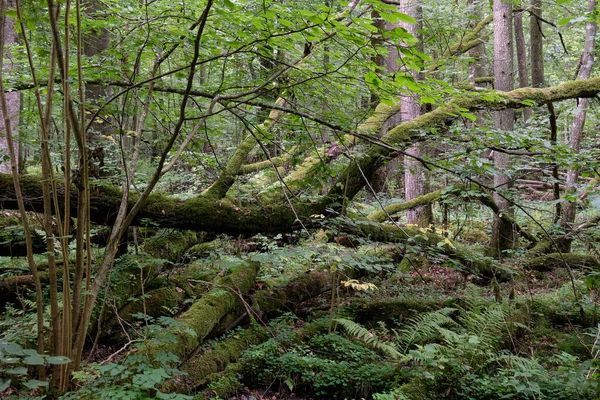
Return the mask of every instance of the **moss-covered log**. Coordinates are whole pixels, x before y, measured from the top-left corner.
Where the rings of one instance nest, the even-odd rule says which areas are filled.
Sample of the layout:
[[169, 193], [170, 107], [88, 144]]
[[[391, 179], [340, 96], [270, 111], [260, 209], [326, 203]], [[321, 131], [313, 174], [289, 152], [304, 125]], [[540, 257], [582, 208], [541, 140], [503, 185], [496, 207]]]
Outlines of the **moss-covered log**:
[[[188, 392], [208, 383], [210, 375], [223, 371], [228, 364], [235, 361], [245, 349], [269, 338], [268, 331], [264, 328], [256, 325], [217, 344], [214, 348], [193, 356], [179, 368], [189, 375], [168, 382], [164, 389], [170, 392]], [[260, 315], [265, 315], [288, 310], [294, 310], [304, 301], [319, 295], [326, 288], [330, 278], [327, 273], [313, 270], [309, 273], [303, 274], [283, 285], [270, 289], [261, 290], [252, 295], [252, 303], [253, 311]], [[232, 315], [236, 322], [240, 320], [239, 315]]]
[[492, 110], [498, 110], [510, 108], [519, 108], [543, 104], [581, 97], [595, 97], [600, 91], [600, 78], [571, 81], [550, 88], [522, 88], [507, 92], [488, 91], [478, 92], [471, 92], [458, 96], [441, 106], [410, 121], [404, 122], [390, 130], [390, 131], [380, 139], [390, 147], [373, 145], [366, 154], [355, 159], [341, 175], [329, 193], [331, 199], [340, 200], [346, 198], [353, 198], [364, 185], [366, 181], [371, 181], [376, 171], [392, 158], [400, 154], [396, 148], [403, 149], [416, 143], [434, 137], [439, 128], [445, 128], [466, 112], [471, 112], [483, 109]]
[[[21, 224], [20, 218], [16, 216], [0, 217], [0, 256], [17, 257], [26, 255], [25, 234]], [[44, 238], [35, 230], [31, 229], [31, 233], [33, 242], [33, 250], [36, 255], [47, 251]]]
[[[287, 232], [300, 227], [297, 216], [308, 222], [310, 215], [322, 213], [328, 203], [327, 198], [317, 202], [301, 201], [293, 203], [294, 209], [287, 203], [282, 204], [238, 206], [228, 199], [217, 200], [202, 196], [183, 201], [160, 194], [152, 194], [134, 220], [134, 224], [139, 224], [146, 219], [153, 221], [165, 228], [171, 227], [218, 233], [239, 234], [249, 234], [261, 232]], [[121, 201], [121, 191], [111, 186], [98, 184], [90, 188], [91, 220], [98, 224], [110, 225], [114, 223], [115, 216]], [[43, 211], [41, 183], [41, 178], [34, 176], [22, 176], [21, 181], [25, 204], [28, 210], [39, 212]], [[0, 174], [0, 207], [7, 209], [17, 209], [11, 175]], [[56, 182], [60, 207], [64, 205], [62, 196], [64, 189], [61, 182]], [[72, 212], [76, 214], [76, 188], [72, 187]], [[138, 196], [133, 195], [129, 203], [132, 207]]]
[[187, 230], [188, 231], [176, 230], [167, 230], [163, 229], [158, 231], [155, 235], [145, 241], [143, 247], [144, 252], [145, 252], [156, 258], [166, 259], [173, 262], [180, 261], [188, 250], [199, 241], [199, 240], [195, 232]]
[[158, 345], [150, 343], [141, 350], [153, 355], [163, 351], [168, 351], [176, 355], [181, 360], [186, 359], [213, 330], [226, 315], [237, 310], [243, 309], [241, 296], [247, 293], [254, 284], [258, 268], [258, 263], [246, 261], [234, 268], [230, 274], [218, 280], [212, 289], [197, 301], [178, 319], [188, 327], [184, 328], [178, 326], [169, 328], [165, 335], [174, 335], [177, 341]]
[[410, 227], [400, 227], [370, 222], [359, 222], [352, 225], [348, 224], [341, 226], [340, 229], [353, 234], [369, 238], [376, 241], [396, 243], [406, 243], [410, 240], [414, 244], [428, 247], [432, 251], [440, 253], [453, 260], [460, 262], [466, 271], [488, 277], [496, 276], [499, 279], [508, 279], [517, 272], [515, 271], [510, 271], [505, 268], [498, 268], [492, 259], [476, 253], [469, 249], [449, 239], [428, 230]]
[[291, 163], [294, 157], [298, 151], [298, 146], [294, 146], [290, 149], [284, 154], [280, 156], [272, 158], [268, 160], [261, 161], [250, 164], [246, 164], [241, 166], [238, 172], [238, 175], [244, 175], [254, 173], [270, 168], [274, 166], [279, 167]]
[[473, 188], [478, 191], [475, 196], [464, 195], [465, 186], [460, 185], [434, 191], [405, 202], [390, 204], [381, 210], [377, 210], [368, 215], [367, 219], [371, 221], [382, 222], [386, 220], [388, 215], [392, 215], [404, 211], [410, 210], [422, 206], [427, 205], [439, 200], [443, 195], [450, 194], [454, 194], [458, 196], [469, 198], [479, 202], [491, 210], [503, 220], [513, 226], [525, 238], [532, 243], [537, 243], [537, 238], [514, 220], [509, 214], [501, 213], [497, 205], [492, 196], [485, 192], [483, 188]]
[[597, 257], [585, 254], [569, 253], [551, 253], [526, 260], [525, 267], [532, 270], [541, 271], [541, 272], [568, 266], [569, 268], [578, 269], [592, 269], [596, 270], [600, 269], [600, 261]]
[[[298, 217], [306, 223], [312, 214], [325, 214], [325, 210], [333, 203], [345, 204], [347, 200], [353, 198], [367, 181], [371, 181], [376, 171], [391, 159], [399, 155], [398, 148], [402, 149], [434, 136], [439, 128], [444, 128], [465, 113], [482, 109], [495, 110], [524, 107], [575, 98], [592, 97], [600, 93], [600, 77], [584, 80], [572, 81], [548, 88], [522, 88], [509, 92], [469, 92], [457, 97], [434, 110], [393, 128], [381, 139], [387, 146], [374, 145], [363, 155], [353, 160], [342, 174], [326, 196], [314, 202], [298, 201], [293, 204], [295, 211], [287, 204], [268, 206], [239, 206], [226, 199], [217, 200], [237, 173], [244, 160], [240, 163], [222, 185], [218, 185], [206, 195], [183, 201], [156, 194], [151, 196], [136, 217], [136, 222], [143, 218], [153, 220], [162, 226], [236, 234], [242, 233], [275, 232], [289, 231], [298, 227]], [[97, 185], [90, 188], [91, 221], [101, 224], [112, 224], [121, 201], [120, 190], [110, 187]], [[21, 180], [27, 209], [39, 212], [43, 210], [40, 178], [25, 176]], [[0, 175], [0, 207], [7, 209], [16, 209], [17, 205], [10, 175]], [[64, 192], [60, 182], [56, 182], [60, 204]], [[78, 202], [72, 199], [71, 203], [74, 209]], [[131, 205], [136, 200], [136, 196], [132, 196]], [[387, 113], [382, 113], [382, 119], [386, 119]], [[72, 193], [76, 197], [77, 191], [73, 188]]]
[[179, 368], [187, 374], [169, 381], [163, 386], [162, 391], [169, 393], [177, 392], [180, 393], [187, 393], [195, 391], [198, 388], [209, 383], [211, 375], [222, 372], [231, 363], [235, 362], [248, 347], [261, 343], [269, 338], [269, 333], [267, 329], [259, 325], [254, 325], [249, 328], [233, 335], [226, 339], [219, 342], [213, 347], [190, 359]]
[[405, 202], [395, 203], [388, 205], [381, 210], [377, 210], [371, 213], [367, 217], [368, 220], [376, 222], [383, 222], [387, 219], [388, 215], [393, 215], [400, 212], [410, 210], [415, 208], [433, 203], [441, 198], [442, 191], [441, 189], [426, 194]]
[[183, 268], [179, 268], [170, 271], [166, 277], [159, 277], [147, 285], [142, 299], [140, 290], [131, 293], [118, 307], [118, 317], [111, 312], [106, 315], [102, 324], [101, 338], [110, 337], [120, 330], [119, 319], [129, 322], [136, 322], [136, 315], [143, 314], [152, 317], [158, 317], [167, 313], [178, 314], [184, 307], [185, 300], [189, 298], [198, 298], [209, 291], [211, 283], [220, 270], [214, 263], [209, 264], [196, 261]]

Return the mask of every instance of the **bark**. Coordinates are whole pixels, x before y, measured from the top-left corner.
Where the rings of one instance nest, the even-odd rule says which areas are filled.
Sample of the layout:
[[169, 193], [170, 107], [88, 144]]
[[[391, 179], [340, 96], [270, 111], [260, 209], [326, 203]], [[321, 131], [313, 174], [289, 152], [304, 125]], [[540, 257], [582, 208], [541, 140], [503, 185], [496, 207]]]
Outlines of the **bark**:
[[[577, 98], [592, 97], [600, 93], [600, 77], [585, 80], [571, 81], [553, 87], [540, 89], [522, 88], [507, 93], [495, 92], [491, 97], [488, 92], [479, 92], [457, 97], [442, 106], [411, 121], [402, 123], [389, 131], [382, 139], [384, 145], [374, 145], [363, 155], [356, 158], [342, 173], [327, 195], [315, 201], [299, 200], [293, 202], [294, 210], [287, 204], [279, 205], [237, 205], [227, 199], [217, 200], [200, 196], [184, 201], [173, 199], [161, 194], [151, 194], [133, 222], [139, 224], [141, 218], [148, 218], [162, 226], [230, 234], [291, 231], [299, 227], [297, 217], [308, 223], [312, 214], [326, 214], [326, 208], [332, 203], [345, 198], [352, 199], [364, 185], [365, 180], [371, 179], [375, 171], [389, 160], [398, 155], [397, 149], [402, 149], [423, 138], [421, 133], [448, 126], [459, 117], [461, 110], [475, 111], [483, 109], [494, 110], [524, 107], [523, 101], [537, 105]], [[91, 221], [100, 224], [112, 224], [121, 201], [121, 190], [110, 186], [96, 185], [91, 188]], [[22, 176], [22, 185], [26, 209], [39, 212], [43, 209], [41, 183], [40, 177]], [[10, 175], [0, 174], [0, 207], [7, 209], [18, 209]], [[56, 183], [61, 208], [64, 201], [64, 185]], [[76, 212], [75, 201], [71, 201], [72, 209]], [[383, 111], [381, 120], [390, 115]], [[129, 203], [133, 204], [137, 197], [133, 196]]]
[[[376, 193], [382, 192], [386, 190], [389, 175], [397, 168], [398, 160], [392, 160], [386, 165], [379, 169], [371, 181], [372, 190]], [[399, 69], [397, 60], [399, 56], [398, 50], [395, 45], [387, 46], [388, 53], [387, 57], [379, 56], [373, 61], [387, 74], [395, 74]], [[377, 137], [381, 137], [387, 133], [391, 127], [395, 126], [401, 122], [401, 114], [400, 112], [401, 102], [398, 102], [398, 109], [393, 115], [389, 116], [383, 124], [378, 129]], [[397, 26], [379, 18], [376, 24], [382, 35], [385, 30], [392, 30]]]
[[[4, 50], [5, 59], [2, 60], [4, 72], [9, 74], [11, 70], [18, 67], [14, 64], [11, 47], [17, 44], [17, 38], [14, 19], [1, 15], [0, 22], [3, 26], [3, 36], [0, 40], [3, 40], [5, 49]], [[18, 130], [20, 107], [20, 93], [16, 91], [5, 93], [8, 112], [8, 119], [10, 122], [10, 127], [13, 137], [18, 138]], [[7, 145], [6, 134], [5, 120], [0, 110], [0, 173], [10, 173], [11, 169], [9, 161], [8, 143]], [[15, 9], [15, 0], [2, 0], [0, 7], [0, 14], [9, 9]], [[19, 154], [19, 146], [17, 141], [13, 145], [15, 154]], [[18, 160], [16, 160], [19, 171], [22, 167], [18, 165]]]
[[[513, 75], [513, 48], [512, 25], [512, 5], [505, 0], [494, 0], [494, 84], [496, 90], [509, 91], [514, 88]], [[490, 248], [491, 253], [495, 258], [500, 258], [504, 251], [514, 248], [515, 238], [512, 225], [495, 215], [493, 224]], [[496, 190], [494, 194], [494, 200], [502, 213], [513, 214], [512, 207], [506, 198], [511, 187], [511, 178], [506, 174], [498, 172], [494, 175], [494, 186]], [[493, 116], [494, 120], [494, 128], [499, 130], [510, 131], [514, 129], [514, 110], [507, 109], [495, 112]], [[497, 171], [503, 171], [510, 167], [510, 159], [508, 153], [494, 152], [494, 165]]]
[[[417, 145], [406, 150], [406, 154], [404, 160], [405, 171], [404, 176], [405, 198], [408, 201], [419, 197], [429, 192], [429, 178], [424, 166], [412, 157], [422, 158], [426, 154], [425, 147]], [[400, 3], [400, 12], [409, 15], [417, 20], [417, 24], [408, 24], [401, 21], [400, 26], [419, 40], [419, 47], [422, 47], [420, 34], [420, 30], [422, 22], [422, 5], [420, 0], [402, 0]], [[404, 94], [400, 96], [401, 117], [401, 121], [410, 121], [418, 117], [421, 113], [421, 107], [418, 96], [414, 95]], [[407, 211], [407, 223], [421, 227], [428, 227], [432, 222], [432, 209], [430, 203]], [[408, 72], [415, 81], [420, 78], [418, 72], [412, 70]]]
[[531, 83], [532, 87], [539, 88], [544, 86], [544, 68], [543, 45], [543, 36], [541, 19], [542, 17], [542, 0], [531, 0], [530, 29], [530, 46], [531, 68]]
[[[594, 50], [597, 25], [595, 19], [586, 24], [586, 34], [584, 48], [584, 52], [582, 56], [580, 69], [577, 78], [580, 79], [586, 79], [590, 77], [594, 61]], [[579, 152], [584, 133], [588, 99], [578, 99], [578, 104], [574, 116], [569, 141], [569, 145], [575, 154]], [[561, 218], [561, 225], [563, 229], [568, 230], [575, 220], [576, 210], [576, 201], [568, 201], [563, 204], [563, 210]], [[568, 169], [566, 181], [567, 193], [573, 196], [576, 194], [580, 167], [575, 166]], [[596, 7], [596, 0], [588, 0], [588, 10], [592, 16]]]
[[542, 272], [551, 270], [557, 268], [561, 268], [568, 267], [572, 269], [591, 269], [596, 270], [600, 269], [600, 261], [597, 257], [585, 254], [567, 253], [550, 253], [527, 260], [524, 266], [528, 269], [534, 270]]
[[[90, 31], [85, 34], [83, 38], [83, 54], [88, 57], [95, 57], [100, 55], [109, 48], [110, 40], [107, 28], [98, 28]], [[85, 91], [86, 103], [90, 103], [92, 107], [86, 107], [92, 109], [102, 104], [103, 100], [109, 92], [105, 86], [96, 84], [85, 84]], [[87, 0], [85, 3], [84, 12], [86, 16], [92, 20], [102, 20], [103, 16], [101, 15], [102, 3], [98, 0]], [[107, 121], [100, 122], [100, 118], [95, 118], [91, 123], [92, 131], [98, 136], [93, 139], [98, 140], [100, 134], [107, 134], [114, 129]], [[97, 65], [100, 66], [99, 60], [96, 60]]]
[[159, 345], [150, 342], [139, 351], [146, 353], [151, 358], [164, 351], [171, 352], [181, 360], [185, 360], [228, 314], [243, 310], [242, 297], [253, 287], [258, 269], [258, 264], [253, 262], [243, 262], [232, 270], [230, 274], [218, 280], [210, 291], [193, 304], [190, 309], [179, 317], [179, 321], [187, 324], [185, 328], [178, 326], [167, 328], [167, 335], [171, 334], [176, 338], [176, 342], [163, 343]]
[[[523, 11], [519, 11], [514, 14], [514, 27], [515, 37], [516, 55], [518, 67], [519, 87], [529, 87], [529, 80], [527, 66], [527, 56], [526, 47], [523, 29]], [[531, 110], [526, 107], [523, 111], [524, 120], [527, 121], [531, 116]]]
[[384, 242], [401, 244], [403, 245], [410, 241], [411, 245], [419, 245], [427, 248], [431, 247], [432, 249], [448, 258], [459, 262], [463, 267], [463, 271], [490, 278], [495, 276], [499, 279], [508, 279], [517, 272], [510, 272], [506, 270], [496, 268], [491, 260], [449, 239], [430, 231], [411, 227], [400, 227], [369, 222], [356, 222], [352, 225], [343, 225], [337, 229], [356, 235], [369, 238], [371, 240]]
[[[183, 364], [180, 370], [188, 374], [184, 377], [169, 381], [163, 388], [168, 392], [184, 392], [193, 391], [209, 382], [211, 375], [223, 371], [231, 363], [237, 360], [243, 351], [251, 345], [257, 344], [270, 338], [268, 330], [258, 325], [254, 325], [236, 335], [217, 344], [214, 349], [208, 350], [193, 356]], [[284, 285], [271, 289], [262, 290], [252, 295], [254, 311], [259, 315], [273, 314], [285, 310], [294, 311], [301, 303], [318, 295], [325, 289], [329, 281], [329, 275], [323, 272], [313, 271], [308, 274], [304, 274]], [[239, 316], [235, 316], [236, 321], [240, 320]]]
[[[441, 198], [444, 191], [447, 195], [454, 194], [462, 197], [463, 186], [459, 185], [441, 190], [434, 191], [409, 201], [401, 203], [395, 203], [388, 206], [381, 210], [375, 211], [367, 216], [368, 220], [376, 222], [382, 222], [386, 220], [388, 214], [392, 215], [398, 212], [408, 210], [426, 204], [431, 204]], [[531, 243], [536, 244], [538, 240], [534, 235], [518, 224], [515, 221], [510, 215], [500, 211], [499, 207], [491, 196], [482, 189], [481, 192], [469, 200], [478, 201], [490, 209], [503, 221], [514, 226], [517, 231]]]

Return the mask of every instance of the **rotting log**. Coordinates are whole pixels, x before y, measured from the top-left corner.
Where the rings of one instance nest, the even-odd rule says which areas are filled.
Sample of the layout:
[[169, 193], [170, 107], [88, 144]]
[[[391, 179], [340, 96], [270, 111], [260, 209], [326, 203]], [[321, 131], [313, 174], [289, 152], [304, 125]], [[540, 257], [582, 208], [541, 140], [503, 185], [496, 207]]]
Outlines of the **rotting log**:
[[166, 309], [176, 314], [183, 309], [185, 298], [200, 297], [208, 291], [213, 280], [220, 270], [202, 262], [193, 262], [185, 267], [171, 270], [166, 278], [159, 277], [150, 283], [143, 299], [134, 299], [139, 293], [131, 293], [126, 302], [121, 304], [116, 315], [112, 312], [107, 314], [103, 321], [101, 338], [113, 336], [119, 328], [119, 319], [129, 322], [135, 322], [135, 314], [142, 313], [151, 317], [157, 317], [165, 314]]
[[478, 254], [456, 242], [435, 233], [429, 230], [410, 227], [403, 227], [363, 221], [352, 224], [343, 224], [339, 229], [346, 232], [369, 238], [376, 241], [394, 243], [406, 243], [410, 240], [415, 244], [422, 245], [439, 252], [449, 258], [459, 262], [464, 266], [466, 272], [487, 277], [495, 277], [498, 279], [507, 280], [518, 271], [510, 271], [505, 268], [496, 268], [494, 262], [491, 258]]
[[[135, 224], [145, 217], [163, 226], [234, 234], [247, 233], [291, 231], [299, 227], [298, 218], [306, 224], [312, 214], [326, 214], [326, 210], [332, 203], [345, 204], [372, 179], [377, 170], [391, 159], [400, 155], [399, 151], [418, 142], [432, 138], [439, 128], [445, 128], [466, 113], [484, 109], [493, 110], [524, 107], [577, 98], [595, 97], [600, 91], [600, 77], [583, 80], [571, 81], [549, 88], [522, 88], [507, 92], [487, 91], [466, 93], [456, 97], [430, 112], [394, 127], [363, 155], [355, 158], [339, 176], [337, 183], [332, 186], [328, 194], [313, 202], [306, 200], [293, 202], [294, 210], [287, 204], [268, 206], [255, 205], [242, 207], [226, 199], [216, 200], [214, 196], [200, 196], [184, 201], [157, 194], [151, 195], [136, 217]], [[91, 222], [111, 225], [121, 202], [121, 193], [118, 188], [96, 185], [90, 188]], [[21, 184], [27, 209], [37, 211], [43, 210], [41, 181], [39, 177], [23, 176]], [[10, 175], [2, 174], [0, 178], [0, 207], [7, 209], [17, 209], [17, 203]], [[59, 206], [63, 206], [64, 188], [56, 181], [59, 200]], [[131, 204], [137, 200], [137, 196], [131, 196]], [[72, 207], [76, 209], [77, 201], [72, 200]], [[72, 190], [72, 197], [77, 196], [77, 190]]]
[[[315, 202], [301, 201], [293, 203], [294, 209], [288, 204], [263, 205], [255, 204], [240, 207], [228, 199], [217, 200], [201, 196], [184, 201], [156, 193], [149, 196], [144, 206], [137, 215], [133, 223], [138, 224], [146, 218], [165, 228], [169, 227], [217, 233], [240, 234], [251, 234], [261, 232], [288, 232], [300, 227], [297, 216], [308, 220], [310, 215], [322, 213], [328, 203], [327, 199]], [[90, 213], [91, 221], [99, 224], [112, 225], [122, 198], [120, 189], [107, 185], [97, 184], [90, 188]], [[41, 178], [27, 175], [20, 178], [26, 209], [33, 211], [43, 211]], [[0, 174], [0, 206], [8, 210], [17, 207], [11, 175]], [[64, 206], [63, 200], [64, 188], [62, 182], [56, 182], [60, 207]], [[73, 187], [71, 191], [72, 212], [76, 212], [76, 202], [77, 190]], [[132, 207], [138, 196], [132, 195], [129, 202]]]
[[368, 220], [376, 222], [384, 222], [387, 218], [388, 215], [393, 215], [400, 212], [410, 210], [421, 206], [428, 205], [440, 199], [442, 193], [441, 189], [437, 190], [407, 201], [403, 202], [390, 204], [383, 209], [374, 211], [367, 216]]
[[593, 78], [585, 80], [570, 81], [550, 88], [522, 88], [507, 92], [489, 91], [471, 92], [458, 96], [432, 111], [410, 121], [404, 122], [393, 128], [385, 135], [381, 139], [385, 146], [375, 144], [362, 156], [355, 158], [337, 180], [338, 184], [334, 185], [328, 194], [331, 199], [353, 198], [364, 185], [365, 181], [371, 181], [376, 171], [391, 159], [401, 154], [398, 150], [402, 150], [418, 142], [432, 138], [439, 128], [444, 129], [458, 119], [466, 112], [471, 112], [484, 109], [491, 110], [500, 110], [510, 108], [519, 108], [581, 97], [595, 97], [600, 91], [600, 78]]
[[424, 298], [415, 296], [405, 295], [397, 296], [399, 297], [378, 300], [362, 299], [356, 299], [345, 309], [354, 316], [355, 321], [364, 324], [372, 323], [378, 321], [382, 321], [392, 323], [402, 322], [408, 319], [412, 318], [421, 313], [428, 312], [448, 307], [453, 307], [457, 305], [457, 299], [452, 297], [445, 296], [431, 297]]
[[191, 358], [180, 367], [181, 371], [187, 373], [174, 379], [170, 380], [161, 388], [163, 392], [171, 393], [175, 392], [182, 393], [189, 393], [208, 383], [211, 375], [224, 371], [227, 366], [237, 360], [246, 349], [253, 345], [261, 343], [269, 338], [269, 334], [267, 329], [255, 323], [251, 327], [233, 335], [228, 338], [217, 343], [214, 347], [203, 352]]
[[252, 295], [255, 309], [259, 314], [266, 315], [283, 310], [297, 312], [297, 308], [300, 303], [317, 296], [328, 286], [329, 280], [329, 274], [322, 271], [312, 271], [300, 275], [284, 285], [259, 291]]
[[268, 160], [261, 161], [249, 164], [245, 164], [241, 166], [238, 172], [238, 175], [245, 175], [259, 172], [266, 169], [270, 168], [274, 166], [277, 167], [285, 165], [291, 163], [294, 157], [298, 151], [298, 146], [294, 146], [284, 154], [280, 156], [272, 158]]
[[179, 318], [187, 327], [176, 326], [167, 328], [167, 335], [171, 334], [177, 339], [173, 342], [159, 344], [149, 343], [140, 351], [147, 353], [151, 358], [160, 352], [165, 351], [171, 352], [181, 360], [186, 359], [213, 330], [227, 314], [243, 308], [241, 296], [248, 293], [254, 284], [259, 267], [257, 262], [245, 261], [232, 269], [231, 273], [215, 282], [212, 289], [192, 305], [189, 310], [182, 314]]
[[[179, 369], [188, 375], [168, 382], [163, 389], [169, 392], [186, 392], [197, 388], [207, 383], [210, 375], [223, 371], [229, 363], [234, 362], [240, 356], [242, 351], [251, 345], [259, 343], [269, 338], [268, 330], [258, 325], [254, 325], [249, 329], [245, 330], [219, 343], [212, 349], [191, 356]], [[299, 276], [287, 283], [273, 288], [261, 290], [251, 295], [253, 312], [260, 316], [271, 315], [275, 313], [289, 310], [295, 312], [299, 304], [322, 293], [329, 283], [329, 274], [321, 271], [312, 271]], [[239, 315], [234, 315], [237, 322], [241, 320]], [[220, 331], [215, 334], [224, 333]]]
[[597, 257], [585, 254], [571, 253], [551, 253], [527, 260], [524, 265], [528, 269], [542, 272], [549, 271], [553, 269], [567, 266], [573, 269], [592, 269], [596, 270], [600, 269], [600, 261]]
[[434, 191], [405, 202], [390, 204], [381, 210], [377, 210], [368, 215], [367, 219], [371, 221], [382, 222], [386, 220], [388, 215], [392, 215], [399, 212], [408, 210], [425, 205], [430, 204], [440, 199], [444, 194], [453, 194], [460, 196], [474, 199], [490, 209], [501, 219], [510, 224], [526, 239], [531, 243], [536, 244], [538, 240], [536, 236], [532, 234], [515, 221], [510, 215], [501, 212], [492, 197], [481, 188], [477, 189], [480, 191], [474, 196], [461, 196], [465, 187], [461, 185], [451, 187]]

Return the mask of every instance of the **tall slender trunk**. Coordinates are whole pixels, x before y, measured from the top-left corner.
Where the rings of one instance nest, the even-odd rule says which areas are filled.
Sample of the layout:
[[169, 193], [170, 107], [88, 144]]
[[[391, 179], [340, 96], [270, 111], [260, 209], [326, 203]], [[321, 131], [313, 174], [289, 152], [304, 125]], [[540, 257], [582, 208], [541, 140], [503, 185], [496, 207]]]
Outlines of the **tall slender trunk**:
[[[594, 61], [594, 50], [597, 27], [595, 19], [586, 24], [586, 32], [584, 48], [577, 79], [589, 79], [592, 70]], [[584, 98], [580, 98], [575, 112], [569, 140], [569, 145], [574, 153], [579, 152], [584, 132], [588, 99]], [[576, 201], [569, 201], [563, 204], [563, 212], [561, 220], [561, 225], [564, 229], [568, 229], [575, 220], [576, 210]], [[572, 196], [576, 194], [579, 174], [579, 168], [568, 168], [566, 182], [566, 190], [568, 195]], [[596, 8], [596, 0], [588, 0], [588, 11], [592, 14]]]
[[[420, 145], [407, 149], [404, 159], [405, 167], [404, 181], [405, 185], [405, 198], [407, 201], [423, 195], [429, 191], [429, 178], [423, 165], [413, 157], [422, 158], [426, 153], [425, 147]], [[417, 20], [417, 24], [409, 24], [401, 22], [400, 26], [416, 37], [420, 37], [420, 31], [422, 16], [422, 4], [420, 0], [402, 0], [400, 3], [400, 11], [405, 14], [411, 16]], [[400, 112], [402, 121], [409, 121], [414, 119], [421, 115], [421, 106], [416, 95], [401, 95], [401, 110]], [[432, 222], [432, 210], [431, 205], [426, 205], [407, 212], [407, 222], [421, 227], [428, 227]], [[419, 74], [415, 71], [410, 71], [411, 76], [416, 80], [419, 79]]]
[[[398, 159], [392, 159], [384, 166], [377, 170], [371, 182], [372, 189], [377, 193], [382, 192], [386, 189], [390, 173], [394, 172], [398, 164]], [[377, 66], [381, 67], [387, 74], [391, 74], [397, 72], [399, 68], [397, 60], [399, 54], [396, 45], [390, 45], [386, 47], [388, 51], [387, 58], [379, 53], [373, 60]], [[386, 21], [375, 11], [373, 14], [374, 24], [382, 34], [397, 27], [396, 25]], [[399, 111], [395, 115], [390, 117], [382, 126], [378, 134], [379, 138], [384, 135], [393, 127], [397, 125], [401, 122], [401, 115]], [[374, 92], [371, 97], [371, 102], [374, 106], [380, 101]], [[383, 40], [376, 36], [372, 42], [375, 45], [383, 45]]]
[[[5, 118], [0, 111], [0, 173], [11, 173], [11, 166], [9, 160], [8, 144], [5, 132], [6, 132], [5, 120], [10, 121], [10, 128], [14, 138], [18, 137], [18, 128], [20, 108], [20, 91], [14, 91], [5, 94], [7, 108], [8, 118]], [[2, 39], [5, 47], [4, 54], [3, 67], [5, 72], [9, 72], [16, 67], [13, 60], [11, 47], [17, 44], [17, 38], [14, 20], [6, 16], [0, 16], [0, 22], [3, 26], [3, 34], [0, 40]], [[15, 8], [15, 0], [2, 0], [1, 12]], [[13, 145], [15, 154], [19, 154], [19, 147], [16, 139]], [[17, 164], [19, 170], [18, 157], [14, 160]]]
[[543, 40], [542, 24], [540, 18], [542, 18], [542, 0], [531, 0], [530, 31], [530, 50], [531, 72], [531, 85], [538, 88], [544, 86], [544, 68], [543, 45]]
[[[518, 67], [519, 87], [528, 87], [529, 83], [527, 63], [527, 54], [525, 41], [523, 27], [523, 10], [518, 12], [514, 13], [514, 31], [516, 51], [516, 55]], [[524, 108], [522, 112], [525, 122], [531, 117], [532, 112], [530, 108]]]
[[[494, 0], [494, 84], [496, 90], [509, 91], [514, 88], [513, 65], [512, 7], [509, 0]], [[495, 214], [490, 248], [492, 256], [501, 257], [504, 251], [514, 247], [515, 237], [512, 224], [506, 222]], [[498, 206], [501, 213], [514, 214], [510, 203], [507, 199], [508, 189], [512, 186], [509, 175], [501, 172], [496, 172], [494, 176], [494, 186], [497, 190], [494, 194], [494, 199]], [[495, 129], [506, 131], [514, 130], [514, 110], [509, 110], [495, 111], [493, 115]], [[510, 158], [508, 154], [494, 151], [494, 165], [497, 171], [507, 171], [510, 165]]]

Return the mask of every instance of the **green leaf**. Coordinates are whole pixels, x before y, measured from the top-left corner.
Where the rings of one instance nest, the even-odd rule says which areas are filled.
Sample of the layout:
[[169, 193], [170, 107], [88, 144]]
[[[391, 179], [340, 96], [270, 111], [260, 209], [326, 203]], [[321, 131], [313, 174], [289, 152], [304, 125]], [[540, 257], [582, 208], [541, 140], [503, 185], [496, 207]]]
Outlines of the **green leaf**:
[[372, 85], [376, 87], [380, 87], [381, 83], [381, 81], [375, 72], [371, 71], [368, 71], [365, 76], [365, 80], [367, 83]]
[[18, 15], [16, 11], [17, 10], [8, 10], [4, 12], [1, 14], [10, 18], [16, 19], [18, 16]]
[[27, 373], [27, 368], [25, 367], [17, 367], [17, 368], [5, 370], [6, 373], [14, 375], [26, 375]]
[[48, 382], [41, 381], [33, 379], [23, 383], [25, 386], [30, 389], [37, 389], [41, 387], [48, 387]]
[[397, 14], [398, 20], [403, 22], [411, 24], [415, 24], [417, 23], [416, 19], [408, 15], [401, 13], [394, 13]]
[[41, 356], [37, 354], [33, 355], [29, 355], [23, 359], [23, 363], [27, 365], [44, 365], [44, 358]]
[[0, 392], [4, 391], [10, 387], [11, 382], [10, 378], [9, 380], [0, 380]]
[[62, 365], [70, 363], [71, 361], [70, 359], [64, 356], [51, 356], [53, 357], [48, 357], [47, 360], [48, 364], [55, 365]]
[[566, 17], [561, 19], [556, 23], [560, 26], [563, 26], [567, 24], [571, 21], [572, 18], [570, 17]]

